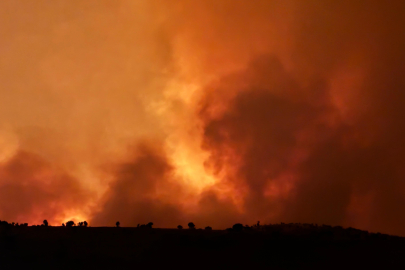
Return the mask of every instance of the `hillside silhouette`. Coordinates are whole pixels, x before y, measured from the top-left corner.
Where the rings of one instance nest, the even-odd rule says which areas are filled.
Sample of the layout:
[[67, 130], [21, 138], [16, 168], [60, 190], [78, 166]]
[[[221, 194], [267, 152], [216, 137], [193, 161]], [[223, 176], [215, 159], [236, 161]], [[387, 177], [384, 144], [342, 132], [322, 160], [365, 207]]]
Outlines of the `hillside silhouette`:
[[187, 228], [179, 225], [177, 229], [161, 229], [152, 227], [152, 222], [134, 227], [122, 227], [118, 220], [114, 227], [89, 227], [85, 221], [76, 224], [70, 220], [63, 226], [51, 226], [45, 219], [43, 225], [34, 225], [11, 223], [0, 221], [0, 269], [40, 268], [47, 269], [133, 269], [137, 267], [147, 267], [151, 269], [174, 267], [178, 269], [249, 269], [253, 268], [260, 269], [372, 269], [379, 267], [383, 269], [393, 269], [405, 265], [405, 239], [401, 237], [369, 232], [351, 228], [334, 227], [325, 225], [305, 224], [300, 223], [263, 225], [257, 224], [250, 226], [238, 223], [225, 230], [214, 230], [209, 226], [202, 229], [190, 221]]

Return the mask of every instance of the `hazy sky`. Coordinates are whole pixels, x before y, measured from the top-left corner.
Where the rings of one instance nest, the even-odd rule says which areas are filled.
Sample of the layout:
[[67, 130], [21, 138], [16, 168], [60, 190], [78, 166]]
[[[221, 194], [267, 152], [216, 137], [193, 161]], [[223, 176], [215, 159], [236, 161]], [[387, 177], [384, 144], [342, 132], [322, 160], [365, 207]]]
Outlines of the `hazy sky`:
[[352, 0], [220, 0], [195, 1], [191, 0], [2, 0], [0, 4], [0, 220], [39, 223], [45, 218], [54, 226], [71, 219], [76, 221], [87, 220], [92, 226], [113, 225], [119, 220], [124, 227], [153, 221], [156, 227], [172, 227], [192, 221], [199, 227], [226, 228], [237, 222], [250, 224], [257, 223], [300, 222], [339, 225], [405, 236], [405, 76], [405, 32], [404, 1]]

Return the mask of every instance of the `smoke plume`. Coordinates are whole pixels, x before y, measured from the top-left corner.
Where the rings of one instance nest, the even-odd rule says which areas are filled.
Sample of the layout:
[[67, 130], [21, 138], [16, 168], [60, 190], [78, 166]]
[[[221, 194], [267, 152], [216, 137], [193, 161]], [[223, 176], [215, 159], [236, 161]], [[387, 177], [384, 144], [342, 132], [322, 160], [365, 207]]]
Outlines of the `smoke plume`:
[[403, 1], [360, 1], [282, 0], [164, 1], [160, 0], [114, 1], [37, 1], [33, 3], [7, 0], [0, 3], [0, 122], [0, 220], [40, 222], [45, 218], [56, 224], [71, 219], [87, 219], [92, 226], [113, 225], [119, 220], [124, 227], [152, 221], [157, 227], [172, 227], [192, 221], [199, 227], [224, 228], [238, 222], [248, 223], [302, 222], [349, 226], [405, 236], [405, 219], [401, 212], [405, 205], [403, 176], [405, 124], [404, 34]]

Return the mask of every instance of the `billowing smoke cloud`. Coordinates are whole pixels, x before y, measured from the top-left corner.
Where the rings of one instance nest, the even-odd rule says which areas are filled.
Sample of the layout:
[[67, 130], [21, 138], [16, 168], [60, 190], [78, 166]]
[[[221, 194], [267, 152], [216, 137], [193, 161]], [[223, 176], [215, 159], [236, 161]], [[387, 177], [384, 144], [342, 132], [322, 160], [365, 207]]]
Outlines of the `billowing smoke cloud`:
[[142, 143], [133, 151], [137, 151], [127, 163], [119, 164], [114, 169], [116, 178], [106, 195], [105, 202], [101, 212], [96, 215], [92, 221], [97, 224], [110, 225], [115, 224], [116, 221], [120, 221], [123, 226], [127, 225], [131, 226], [138, 224], [145, 224], [152, 221], [160, 226], [173, 227], [180, 223], [181, 219], [180, 204], [175, 196], [179, 193], [180, 186], [176, 185], [176, 182], [171, 182], [173, 175], [173, 169], [165, 155], [161, 153], [161, 149], [151, 146], [146, 143]]
[[[221, 116], [210, 116], [210, 106], [213, 106], [210, 96], [202, 108], [202, 117], [206, 118], [204, 147], [212, 153], [207, 166], [220, 175], [222, 171], [226, 171], [223, 181], [226, 185], [234, 188], [232, 194], [238, 194], [243, 197], [241, 206], [249, 218], [264, 218], [268, 223], [283, 220], [295, 222], [311, 222], [329, 224], [342, 224], [346, 222], [347, 215], [353, 199], [368, 192], [373, 192], [382, 178], [393, 177], [390, 173], [391, 169], [381, 168], [381, 157], [387, 154], [375, 143], [371, 146], [364, 145], [362, 138], [368, 136], [355, 126], [347, 124], [341, 117], [330, 99], [328, 85], [319, 81], [302, 88], [282, 67], [277, 59], [263, 56], [259, 65], [255, 62], [243, 73], [230, 78], [244, 81], [249, 88], [245, 89], [235, 88], [233, 92], [237, 93]], [[285, 93], [314, 93], [310, 98], [291, 96]], [[284, 89], [282, 94], [272, 91], [275, 87]], [[226, 79], [221, 84], [229, 85]]]
[[1, 205], [0, 212], [2, 219], [5, 220], [23, 223], [27, 222], [36, 224], [41, 223], [43, 219], [48, 219], [48, 221], [54, 223], [64, 218], [70, 218], [65, 215], [70, 213], [75, 216], [76, 210], [86, 206], [95, 194], [82, 188], [79, 181], [59, 168], [53, 166], [38, 156], [27, 152], [20, 151], [13, 156], [10, 160], [0, 166], [0, 177], [1, 181], [0, 192], [0, 201]]
[[0, 33], [2, 37], [0, 59], [0, 190], [13, 196], [18, 203], [12, 204], [10, 198], [0, 204], [0, 219], [36, 219], [40, 216], [59, 222], [69, 218], [90, 220], [92, 225], [113, 225], [118, 219], [125, 227], [152, 221], [160, 228], [194, 221], [198, 226], [226, 227], [235, 222], [308, 222], [347, 226], [404, 235], [405, 221], [400, 210], [405, 206], [403, 177], [405, 118], [404, 102], [405, 38], [401, 28], [405, 23], [402, 13], [405, 7], [404, 1], [364, 1], [278, 0], [168, 1], [156, 0], [83, 2], [79, 1], [37, 1], [33, 4], [9, 0], [0, 3]]
[[[116, 4], [105, 1], [89, 2], [57, 0], [51, 3], [44, 1], [29, 3], [25, 1], [5, 1], [0, 4], [0, 31], [1, 39], [0, 82], [0, 165], [6, 164], [21, 152], [30, 153], [54, 167], [58, 168], [77, 180], [80, 188], [93, 191], [93, 196], [82, 206], [71, 212], [69, 204], [63, 204], [63, 192], [56, 183], [46, 188], [47, 192], [60, 199], [58, 216], [44, 215], [39, 221], [47, 218], [60, 224], [68, 218], [87, 219], [91, 216], [86, 209], [95, 205], [105, 192], [112, 177], [104, 173], [105, 164], [116, 162], [126, 155], [127, 145], [145, 136], [162, 140], [167, 134], [160, 123], [164, 122], [156, 116], [164, 100], [163, 93], [170, 69], [170, 47], [167, 38], [154, 18], [149, 6], [145, 2], [122, 1]], [[11, 202], [0, 205], [0, 216], [7, 207], [23, 217], [25, 212]], [[18, 201], [28, 200], [24, 192], [13, 194]], [[42, 181], [59, 181], [53, 178], [37, 178], [35, 185], [40, 186]], [[27, 174], [18, 181], [33, 182]], [[0, 178], [0, 186], [6, 185], [8, 180]], [[35, 198], [41, 196], [33, 194]]]
[[184, 189], [175, 173], [175, 169], [160, 146], [153, 145], [149, 142], [141, 142], [132, 152], [127, 162], [116, 164], [111, 167], [112, 172], [115, 176], [105, 196], [100, 203], [102, 207], [100, 211], [95, 211], [92, 222], [99, 225], [112, 226], [117, 220], [124, 226], [134, 226], [138, 224], [145, 224], [151, 221], [159, 227], [169, 227], [173, 228], [180, 224], [184, 225], [191, 221], [195, 222], [200, 227], [214, 224], [222, 228], [237, 221], [242, 213], [238, 212], [233, 202], [227, 198], [219, 198], [215, 190], [206, 190], [200, 195], [190, 211], [190, 198], [191, 194]]
[[[243, 197], [241, 206], [251, 218], [264, 218], [268, 222], [283, 220], [297, 222], [309, 222], [362, 227], [375, 231], [380, 230], [392, 233], [400, 233], [405, 221], [401, 212], [405, 202], [402, 195], [405, 187], [402, 180], [401, 166], [404, 156], [400, 154], [403, 143], [403, 121], [405, 113], [402, 107], [404, 80], [398, 73], [403, 69], [404, 53], [399, 48], [405, 41], [398, 28], [403, 21], [393, 6], [402, 4], [396, 3], [389, 7], [376, 3], [338, 3], [313, 1], [299, 4], [304, 12], [298, 12], [296, 28], [302, 33], [293, 31], [296, 44], [292, 50], [296, 55], [292, 69], [288, 61], [283, 65], [277, 56], [270, 58], [260, 53], [245, 70], [219, 81], [211, 90], [203, 104], [202, 115], [205, 120], [204, 145], [211, 153], [209, 165], [217, 174], [226, 171], [222, 181], [235, 189], [233, 193]], [[372, 30], [366, 24], [375, 25]], [[340, 22], [339, 17], [346, 19]]]
[[[322, 138], [326, 134], [318, 134], [326, 124], [321, 118], [328, 114], [327, 107], [317, 104], [321, 98], [315, 94], [311, 100], [298, 99], [290, 97], [291, 93], [303, 91], [289, 74], [285, 71], [280, 63], [276, 58], [263, 56], [239, 75], [230, 77], [231, 80], [236, 78], [242, 82], [240, 85], [247, 85], [247, 89], [233, 89], [232, 93], [237, 93], [221, 116], [212, 118], [206, 113], [210, 111], [211, 98], [207, 99], [202, 111], [202, 116], [208, 119], [204, 131], [204, 147], [210, 150], [212, 155], [207, 164], [219, 173], [223, 170], [227, 171], [224, 181], [235, 189], [232, 193], [242, 195], [243, 206], [248, 213], [256, 218], [266, 217], [280, 211], [280, 201], [273, 195], [282, 196], [282, 190], [278, 190], [275, 194], [271, 194], [273, 188], [289, 190], [294, 183], [294, 178], [299, 177], [298, 168], [300, 161], [308, 155], [308, 149], [318, 137]], [[282, 95], [271, 91], [275, 88], [282, 89]], [[320, 85], [309, 85], [310, 89], [318, 89]], [[218, 87], [222, 84], [229, 85], [225, 78]], [[322, 95], [326, 90], [317, 90]], [[277, 186], [270, 186], [275, 182]]]

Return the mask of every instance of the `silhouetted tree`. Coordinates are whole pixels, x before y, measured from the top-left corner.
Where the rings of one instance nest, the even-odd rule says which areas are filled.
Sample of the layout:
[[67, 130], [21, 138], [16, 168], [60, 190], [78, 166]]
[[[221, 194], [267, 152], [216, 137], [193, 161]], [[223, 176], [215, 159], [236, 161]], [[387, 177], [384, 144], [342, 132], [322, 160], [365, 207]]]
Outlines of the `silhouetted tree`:
[[150, 223], [146, 224], [147, 229], [148, 228], [152, 228], [153, 224], [153, 222], [148, 222]]
[[195, 224], [193, 222], [189, 222], [188, 225], [189, 229], [195, 229]]
[[62, 223], [62, 227], [65, 227], [65, 223]]
[[232, 228], [234, 230], [232, 231], [236, 231], [238, 232], [243, 231], [244, 227], [243, 224], [239, 223], [235, 223], [237, 224], [234, 224]]
[[84, 227], [88, 227], [88, 225], [87, 221], [84, 221], [83, 223]]
[[116, 223], [116, 227], [120, 227], [120, 222], [118, 220]]
[[47, 227], [48, 226], [48, 222], [49, 221], [45, 220], [43, 221], [43, 225]]
[[66, 223], [66, 227], [71, 227], [75, 226], [75, 222], [73, 221], [69, 221], [67, 222]]
[[178, 225], [177, 228], [179, 229], [183, 229], [183, 226], [182, 225]]
[[81, 227], [84, 225], [83, 222], [79, 222], [78, 224], [80, 228]]
[[208, 226], [204, 228], [206, 229], [204, 230], [210, 230], [211, 232], [212, 228], [213, 227]]
[[7, 227], [11, 225], [6, 221], [0, 221], [0, 227]]

